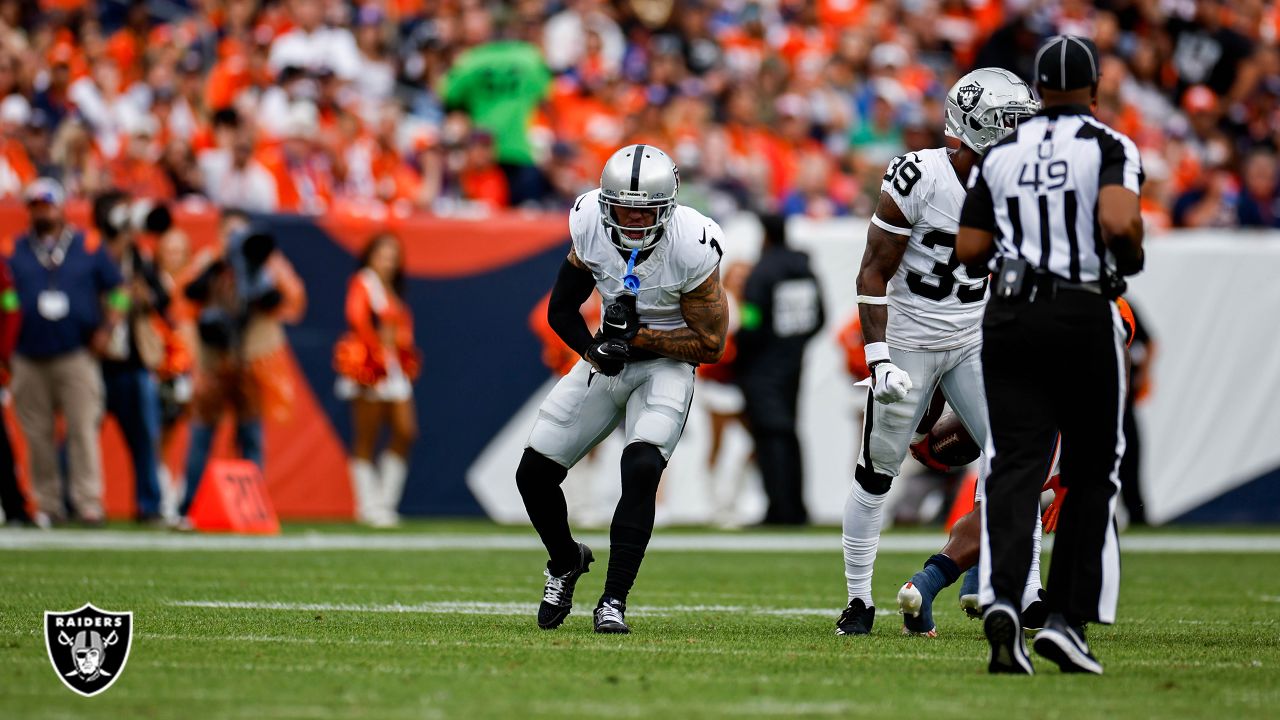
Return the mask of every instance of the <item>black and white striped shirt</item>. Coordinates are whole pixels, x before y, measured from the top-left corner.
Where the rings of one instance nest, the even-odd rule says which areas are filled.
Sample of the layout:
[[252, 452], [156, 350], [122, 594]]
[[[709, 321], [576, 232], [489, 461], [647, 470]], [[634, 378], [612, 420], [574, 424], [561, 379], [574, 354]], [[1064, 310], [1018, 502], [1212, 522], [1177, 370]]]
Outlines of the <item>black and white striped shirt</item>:
[[1114, 183], [1139, 194], [1144, 177], [1138, 150], [1132, 140], [1097, 120], [1085, 106], [1052, 106], [1043, 110], [989, 150], [971, 181], [960, 224], [994, 233], [997, 247], [991, 270], [1000, 258], [1022, 258], [1041, 270], [1073, 283], [1099, 282], [1104, 267], [1114, 272], [1115, 259], [1105, 245], [1097, 222], [1097, 204], [1100, 187]]

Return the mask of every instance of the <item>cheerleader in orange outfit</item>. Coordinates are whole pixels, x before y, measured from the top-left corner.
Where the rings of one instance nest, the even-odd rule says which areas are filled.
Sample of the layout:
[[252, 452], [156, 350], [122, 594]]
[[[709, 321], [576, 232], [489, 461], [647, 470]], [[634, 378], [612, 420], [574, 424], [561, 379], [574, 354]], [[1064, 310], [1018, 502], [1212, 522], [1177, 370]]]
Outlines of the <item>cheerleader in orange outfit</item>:
[[[335, 368], [340, 376], [336, 387], [339, 396], [352, 402], [353, 430], [350, 466], [358, 522], [377, 527], [391, 527], [399, 522], [397, 511], [407, 476], [407, 458], [417, 432], [412, 385], [420, 366], [419, 354], [414, 345], [411, 313], [403, 298], [403, 254], [399, 241], [390, 233], [380, 233], [370, 240], [361, 257], [361, 268], [350, 281], [346, 299], [346, 316], [351, 330], [335, 346]], [[389, 429], [389, 440], [375, 467], [374, 454], [383, 428]]]

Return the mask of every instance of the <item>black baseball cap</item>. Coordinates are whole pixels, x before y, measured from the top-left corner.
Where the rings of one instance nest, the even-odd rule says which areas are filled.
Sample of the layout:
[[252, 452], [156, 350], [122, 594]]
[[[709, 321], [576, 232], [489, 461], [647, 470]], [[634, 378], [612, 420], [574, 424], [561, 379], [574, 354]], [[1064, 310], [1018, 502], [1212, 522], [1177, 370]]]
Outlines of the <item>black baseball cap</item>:
[[1072, 35], [1059, 35], [1050, 38], [1040, 47], [1035, 60], [1036, 83], [1040, 87], [1052, 90], [1066, 91], [1089, 87], [1096, 84], [1099, 78], [1097, 47], [1091, 39]]

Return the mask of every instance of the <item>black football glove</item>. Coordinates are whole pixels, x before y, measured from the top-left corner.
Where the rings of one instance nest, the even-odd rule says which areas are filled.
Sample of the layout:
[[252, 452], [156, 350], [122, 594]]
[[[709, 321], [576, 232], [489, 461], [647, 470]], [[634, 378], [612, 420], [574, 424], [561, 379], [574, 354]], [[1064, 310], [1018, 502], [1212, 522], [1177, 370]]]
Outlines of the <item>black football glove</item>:
[[606, 308], [603, 316], [602, 329], [603, 336], [608, 339], [616, 339], [628, 342], [634, 339], [640, 328], [639, 318], [636, 306], [636, 297], [628, 293], [624, 293]]
[[588, 348], [585, 354], [587, 360], [601, 373], [607, 376], [616, 376], [621, 372], [630, 355], [630, 349], [626, 342], [618, 339], [602, 339], [594, 342]]

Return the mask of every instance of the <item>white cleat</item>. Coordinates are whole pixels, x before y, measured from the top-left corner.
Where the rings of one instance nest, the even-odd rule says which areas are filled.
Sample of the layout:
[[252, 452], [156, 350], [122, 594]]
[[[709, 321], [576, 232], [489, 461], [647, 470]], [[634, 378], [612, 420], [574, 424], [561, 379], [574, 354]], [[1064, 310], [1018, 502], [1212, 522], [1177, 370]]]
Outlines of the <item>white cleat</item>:
[[981, 605], [977, 594], [971, 594], [967, 595], [961, 595], [959, 599], [961, 609], [965, 612], [970, 619], [979, 619], [982, 615]]
[[[919, 617], [923, 603], [922, 595], [912, 582], [908, 581], [900, 589], [897, 595], [897, 600], [900, 613], [913, 618]], [[910, 629], [904, 622], [902, 633], [906, 635], [916, 635], [933, 638], [937, 636], [936, 626], [924, 632], [917, 632]]]
[[907, 582], [899, 589], [897, 596], [897, 600], [901, 614], [916, 617], [919, 615], [923, 602], [921, 593], [911, 582]]

